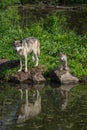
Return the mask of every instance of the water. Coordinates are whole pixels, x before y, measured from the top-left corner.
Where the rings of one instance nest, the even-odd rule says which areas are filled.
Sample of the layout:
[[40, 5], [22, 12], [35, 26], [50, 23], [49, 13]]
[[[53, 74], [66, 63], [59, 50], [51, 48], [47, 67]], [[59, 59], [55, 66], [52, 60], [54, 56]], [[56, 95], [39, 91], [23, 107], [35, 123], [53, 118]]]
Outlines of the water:
[[56, 84], [38, 85], [34, 86], [30, 86], [26, 84], [7, 84], [3, 83], [1, 84], [0, 85], [0, 130], [87, 130], [87, 85], [76, 85], [60, 86]]
[[19, 8], [19, 10], [21, 17], [21, 25], [22, 27], [29, 26], [34, 23], [38, 23], [38, 21], [42, 18], [47, 19], [45, 18], [51, 15], [56, 12], [59, 17], [61, 18], [61, 16], [65, 16], [63, 17], [67, 18], [67, 27], [72, 30], [74, 30], [77, 34], [82, 35], [87, 34], [87, 5], [81, 5], [78, 7], [77, 5], [77, 9], [75, 5], [73, 8], [69, 9], [71, 7], [67, 8], [65, 7], [67, 6], [60, 6], [57, 8], [53, 7], [51, 8], [50, 6], [50, 8], [46, 6], [40, 5], [42, 6], [34, 6], [26, 5], [26, 6]]

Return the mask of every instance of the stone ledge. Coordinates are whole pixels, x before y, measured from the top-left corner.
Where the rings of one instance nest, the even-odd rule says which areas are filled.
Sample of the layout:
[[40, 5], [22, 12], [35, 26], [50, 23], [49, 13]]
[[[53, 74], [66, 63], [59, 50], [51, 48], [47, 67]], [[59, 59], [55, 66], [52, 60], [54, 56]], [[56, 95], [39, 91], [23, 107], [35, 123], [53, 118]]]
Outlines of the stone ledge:
[[71, 74], [68, 70], [66, 72], [65, 70], [61, 71], [58, 69], [56, 69], [54, 70], [49, 73], [49, 77], [51, 78], [51, 81], [56, 82], [60, 84], [75, 84], [79, 82], [79, 79]]
[[37, 68], [33, 68], [27, 72], [26, 73], [22, 71], [23, 72], [18, 72], [14, 74], [10, 77], [10, 82], [23, 83], [33, 84], [34, 83], [35, 84], [40, 83], [38, 84], [43, 83], [47, 82], [46, 81], [46, 80], [43, 76], [41, 70]]
[[[17, 73], [10, 75], [12, 76], [9, 76], [8, 80], [9, 82], [20, 83], [24, 83], [22, 82], [31, 84], [34, 83], [35, 84], [40, 83], [38, 84], [43, 83], [47, 82], [46, 81], [46, 80], [43, 75], [42, 72], [43, 74], [43, 69], [44, 69], [42, 65], [40, 68], [34, 68], [30, 69], [26, 74], [24, 71], [20, 72], [15, 72]], [[4, 71], [3, 72], [0, 76], [0, 82], [6, 81], [5, 80], [6, 75], [4, 70], [2, 69], [4, 68], [11, 69], [16, 67], [19, 66], [19, 62], [20, 64], [19, 60], [13, 60], [11, 61], [7, 59], [0, 59], [0, 70]]]

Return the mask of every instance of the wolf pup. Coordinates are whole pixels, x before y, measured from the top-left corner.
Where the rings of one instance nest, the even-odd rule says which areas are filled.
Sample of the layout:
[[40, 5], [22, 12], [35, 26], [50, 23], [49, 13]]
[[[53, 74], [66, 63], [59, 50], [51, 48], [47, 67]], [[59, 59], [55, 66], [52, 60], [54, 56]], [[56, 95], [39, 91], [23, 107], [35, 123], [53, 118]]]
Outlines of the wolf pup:
[[33, 37], [30, 37], [23, 40], [20, 40], [14, 41], [13, 45], [13, 49], [15, 50], [17, 54], [20, 58], [20, 70], [19, 68], [18, 72], [22, 71], [22, 56], [26, 57], [25, 58], [25, 72], [28, 72], [27, 63], [27, 57], [29, 53], [32, 57], [32, 60], [35, 61], [36, 59], [36, 63], [35, 66], [38, 66], [38, 59], [39, 61], [38, 57], [40, 54], [40, 43], [38, 39]]
[[60, 64], [60, 68], [61, 72], [63, 70], [68, 70], [67, 61], [67, 57], [65, 53], [60, 52], [59, 57]]

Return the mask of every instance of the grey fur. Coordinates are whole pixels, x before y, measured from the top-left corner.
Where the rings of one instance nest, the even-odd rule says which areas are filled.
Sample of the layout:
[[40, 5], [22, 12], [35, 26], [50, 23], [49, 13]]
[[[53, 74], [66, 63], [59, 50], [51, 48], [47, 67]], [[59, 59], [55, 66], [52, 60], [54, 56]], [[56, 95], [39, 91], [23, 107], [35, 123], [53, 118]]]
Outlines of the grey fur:
[[13, 48], [16, 52], [20, 58], [20, 70], [19, 68], [18, 72], [22, 71], [22, 56], [26, 57], [25, 58], [25, 72], [28, 72], [27, 65], [27, 58], [28, 54], [32, 55], [32, 60], [35, 61], [36, 59], [36, 63], [35, 66], [38, 66], [38, 57], [40, 54], [40, 43], [38, 39], [34, 37], [31, 37], [27, 38], [23, 40], [18, 40], [13, 43]]
[[60, 58], [59, 56], [60, 60], [59, 58], [60, 64], [60, 70], [68, 70], [67, 61], [67, 55], [64, 53], [60, 52], [60, 56], [59, 54]]

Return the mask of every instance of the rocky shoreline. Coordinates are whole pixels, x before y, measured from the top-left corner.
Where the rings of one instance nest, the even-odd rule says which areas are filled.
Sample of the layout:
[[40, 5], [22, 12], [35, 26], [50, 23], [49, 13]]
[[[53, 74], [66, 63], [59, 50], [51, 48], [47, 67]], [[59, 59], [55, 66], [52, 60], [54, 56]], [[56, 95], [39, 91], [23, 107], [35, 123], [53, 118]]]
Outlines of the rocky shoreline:
[[[45, 78], [43, 74], [43, 72], [45, 71], [40, 68], [33, 68], [31, 69], [26, 73], [22, 71], [23, 72], [17, 72], [9, 76], [8, 81], [9, 82], [15, 83], [19, 83], [34, 84], [42, 84], [47, 82], [46, 76]], [[83, 83], [87, 83], [87, 76], [85, 76], [80, 79], [79, 79], [71, 74], [68, 70], [66, 71], [59, 71], [58, 67], [57, 69], [55, 69], [47, 74], [47, 78], [48, 76], [52, 82], [60, 84], [76, 84], [80, 82]], [[0, 71], [4, 71], [3, 69], [5, 67], [7, 67], [8, 69], [17, 68], [15, 67], [19, 66], [19, 60], [16, 60], [10, 61], [6, 59], [1, 59], [0, 62]], [[0, 82], [4, 82], [3, 81], [5, 82], [5, 78], [6, 76], [5, 72], [2, 73], [4, 74], [0, 74]]]

